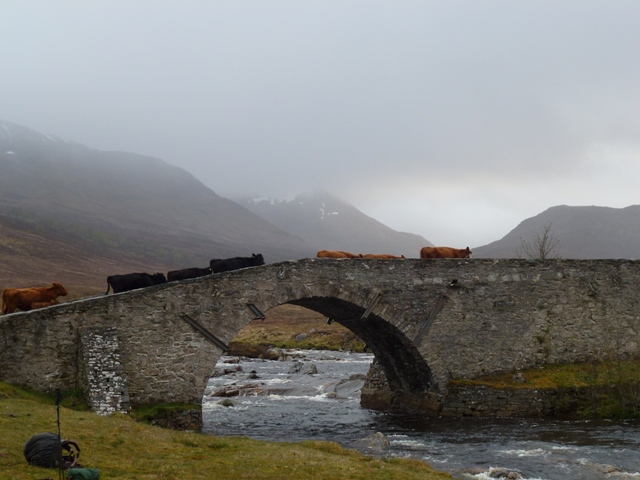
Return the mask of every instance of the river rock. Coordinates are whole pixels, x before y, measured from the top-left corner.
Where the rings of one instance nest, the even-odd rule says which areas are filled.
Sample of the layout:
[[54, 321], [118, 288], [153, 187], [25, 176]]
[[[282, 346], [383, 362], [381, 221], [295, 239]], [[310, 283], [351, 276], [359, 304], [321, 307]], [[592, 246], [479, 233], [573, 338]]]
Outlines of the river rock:
[[510, 470], [505, 468], [491, 468], [489, 472], [489, 478], [503, 479], [510, 480], [522, 480], [523, 478], [520, 472], [514, 470]]
[[602, 474], [609, 476], [612, 474], [619, 473], [621, 472], [621, 469], [612, 465], [595, 463], [590, 461], [588, 461], [584, 464], [590, 467], [594, 470]]
[[316, 365], [312, 363], [306, 363], [299, 361], [295, 361], [287, 373], [292, 374], [303, 374], [308, 375], [313, 374], [317, 374], [318, 372]]
[[231, 400], [227, 398], [224, 399], [218, 402], [219, 405], [227, 407], [231, 407], [235, 406], [235, 403]]
[[215, 368], [211, 376], [212, 377], [218, 377], [236, 373], [237, 372], [242, 371], [242, 367], [239, 365], [235, 366], [237, 367], [229, 368]]
[[334, 391], [335, 395], [335, 398], [341, 398], [345, 399], [353, 396], [355, 392], [360, 391], [364, 384], [364, 379], [350, 379], [348, 380], [342, 380], [336, 384]]
[[485, 473], [485, 470], [479, 467], [468, 467], [470, 468], [466, 468], [459, 471], [459, 474], [464, 476], [464, 478], [476, 479], [477, 478], [481, 475]]
[[270, 348], [263, 352], [259, 357], [268, 360], [283, 360], [287, 356], [283, 354], [283, 350], [279, 348], [273, 347], [275, 348]]
[[360, 440], [354, 442], [355, 448], [382, 451], [386, 450], [390, 447], [391, 443], [385, 435], [380, 432], [371, 435]]
[[209, 397], [232, 397], [243, 396], [256, 390], [257, 386], [255, 384], [237, 385], [229, 385], [224, 387], [209, 394]]

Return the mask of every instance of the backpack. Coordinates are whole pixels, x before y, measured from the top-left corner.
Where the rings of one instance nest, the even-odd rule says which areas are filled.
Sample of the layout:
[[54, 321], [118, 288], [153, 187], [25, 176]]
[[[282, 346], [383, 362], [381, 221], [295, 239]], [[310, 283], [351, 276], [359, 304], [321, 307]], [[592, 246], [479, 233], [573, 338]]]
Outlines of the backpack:
[[94, 468], [71, 468], [65, 473], [66, 477], [65, 476], [66, 480], [99, 480], [100, 476], [99, 471]]
[[66, 440], [61, 440], [55, 433], [41, 433], [32, 436], [25, 444], [23, 453], [29, 465], [47, 468], [59, 468], [65, 470], [74, 467], [77, 463], [80, 453], [80, 449], [74, 441]]

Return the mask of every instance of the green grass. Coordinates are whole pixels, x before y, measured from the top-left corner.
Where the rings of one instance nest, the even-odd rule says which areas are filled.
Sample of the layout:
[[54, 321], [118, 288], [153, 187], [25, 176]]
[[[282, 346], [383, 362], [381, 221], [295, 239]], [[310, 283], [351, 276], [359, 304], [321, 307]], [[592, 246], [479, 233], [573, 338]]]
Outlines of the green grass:
[[[102, 479], [144, 480], [159, 479], [202, 479], [225, 478], [258, 480], [265, 479], [371, 479], [415, 479], [428, 480], [451, 479], [450, 475], [437, 472], [423, 462], [407, 459], [377, 459], [341, 447], [334, 442], [312, 441], [295, 443], [258, 441], [242, 437], [217, 437], [196, 433], [182, 432], [151, 426], [120, 414], [102, 417], [90, 412], [73, 410], [61, 406], [60, 413], [62, 438], [76, 441], [81, 448], [80, 463], [84, 466], [99, 469]], [[22, 452], [25, 442], [35, 433], [56, 432], [56, 409], [51, 399], [0, 383], [0, 480], [28, 480], [57, 477], [57, 471], [28, 466]]]
[[554, 365], [546, 365], [537, 369], [522, 370], [517, 372], [503, 373], [470, 380], [463, 379], [453, 380], [451, 384], [484, 386], [499, 389], [557, 390], [559, 401], [574, 406], [566, 413], [585, 418], [640, 418], [640, 358], [600, 361]]
[[179, 412], [187, 410], [200, 410], [201, 406], [200, 405], [179, 403], [173, 403], [169, 404], [153, 404], [133, 409], [130, 415], [135, 420], [148, 423], [156, 419], [165, 417], [169, 415], [173, 412]]
[[640, 358], [634, 359], [576, 363], [568, 364], [546, 365], [539, 368], [524, 370], [517, 372], [525, 379], [524, 383], [515, 377], [513, 372], [493, 375], [471, 380], [455, 380], [454, 383], [463, 383], [490, 386], [496, 388], [535, 389], [552, 388], [574, 388], [602, 386], [640, 381]]

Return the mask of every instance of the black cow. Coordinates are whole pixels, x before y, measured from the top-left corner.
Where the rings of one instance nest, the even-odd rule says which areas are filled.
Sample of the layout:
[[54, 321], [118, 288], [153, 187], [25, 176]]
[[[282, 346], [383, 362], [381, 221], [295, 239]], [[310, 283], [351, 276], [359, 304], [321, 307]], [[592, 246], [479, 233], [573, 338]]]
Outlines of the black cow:
[[248, 267], [264, 265], [265, 264], [264, 259], [262, 254], [252, 254], [252, 257], [236, 257], [225, 259], [212, 259], [210, 262], [210, 268], [212, 273], [218, 273], [235, 270]]
[[193, 267], [179, 270], [169, 271], [167, 275], [167, 281], [172, 282], [172, 281], [183, 280], [193, 278], [197, 278], [203, 276], [208, 275], [212, 273], [210, 267], [206, 268], [201, 268]]
[[167, 282], [165, 275], [161, 273], [150, 274], [146, 273], [131, 273], [129, 274], [115, 275], [107, 277], [108, 288], [104, 295], [108, 295], [110, 288], [113, 290], [113, 293], [118, 293], [165, 283]]

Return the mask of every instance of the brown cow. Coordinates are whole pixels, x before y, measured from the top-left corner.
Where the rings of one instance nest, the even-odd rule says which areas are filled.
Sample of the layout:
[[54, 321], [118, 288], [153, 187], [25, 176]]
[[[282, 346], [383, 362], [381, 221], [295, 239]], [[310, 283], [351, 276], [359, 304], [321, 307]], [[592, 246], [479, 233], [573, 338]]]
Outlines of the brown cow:
[[470, 258], [472, 253], [468, 246], [466, 249], [459, 249], [448, 247], [423, 247], [420, 251], [420, 258]]
[[347, 252], [343, 251], [325, 250], [318, 251], [316, 256], [319, 258], [361, 258], [364, 256], [361, 254], [354, 254]]
[[16, 289], [10, 288], [4, 289], [2, 295], [2, 314], [14, 313], [17, 309], [28, 311], [34, 308], [34, 304], [46, 302], [50, 304], [59, 296], [67, 296], [67, 291], [61, 283], [55, 282], [49, 287], [37, 287]]
[[364, 253], [363, 258], [374, 259], [404, 259], [405, 257], [404, 255], [398, 256], [387, 254], [365, 254]]

